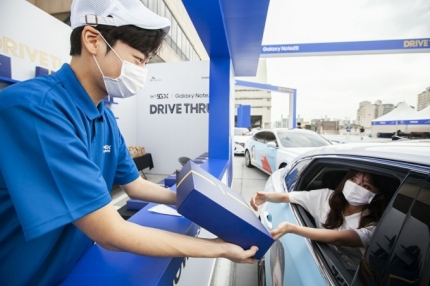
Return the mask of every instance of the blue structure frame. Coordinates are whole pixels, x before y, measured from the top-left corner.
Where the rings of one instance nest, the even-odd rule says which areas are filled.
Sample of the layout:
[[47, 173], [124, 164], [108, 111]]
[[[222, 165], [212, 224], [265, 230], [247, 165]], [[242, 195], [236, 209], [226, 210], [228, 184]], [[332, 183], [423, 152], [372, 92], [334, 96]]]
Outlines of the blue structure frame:
[[270, 91], [274, 92], [287, 93], [290, 95], [289, 100], [289, 116], [291, 120], [289, 120], [289, 128], [294, 128], [296, 125], [297, 118], [296, 116], [296, 112], [297, 90], [292, 88], [276, 86], [271, 85], [267, 84], [263, 84], [254, 82], [250, 82], [241, 80], [236, 80], [235, 83], [236, 86], [241, 86], [250, 88], [254, 89]]
[[320, 56], [327, 55], [347, 55], [370, 54], [408, 53], [421, 53], [430, 52], [430, 38], [421, 38], [417, 39], [407, 39], [391, 40], [369, 41], [343, 42], [321, 43], [291, 44], [271, 45], [263, 45], [261, 48], [261, 57], [265, 58], [268, 57], [304, 56], [312, 56], [316, 55]]
[[[291, 44], [269, 45], [263, 45], [261, 48], [261, 58], [278, 57], [305, 56], [344, 55], [377, 54], [402, 53], [423, 53], [430, 52], [430, 38], [419, 38], [417, 39], [406, 39], [392, 40], [370, 41], [343, 42], [321, 43]], [[296, 124], [296, 90], [293, 90], [290, 96], [290, 120], [290, 128], [293, 128]], [[376, 123], [372, 122], [372, 125], [389, 125], [397, 123], [386, 121], [388, 122]], [[269, 88], [268, 90], [274, 90]]]
[[269, 0], [208, 0], [204, 1], [198, 0], [183, 0], [183, 3], [210, 58], [209, 103], [211, 107], [209, 115], [209, 145], [208, 149], [209, 159], [203, 166], [214, 176], [218, 177], [227, 171], [227, 183], [230, 187], [232, 183], [232, 142], [234, 134], [232, 134], [232, 112], [234, 97], [232, 90], [234, 76], [255, 76], [257, 69], [265, 23], [269, 4]]

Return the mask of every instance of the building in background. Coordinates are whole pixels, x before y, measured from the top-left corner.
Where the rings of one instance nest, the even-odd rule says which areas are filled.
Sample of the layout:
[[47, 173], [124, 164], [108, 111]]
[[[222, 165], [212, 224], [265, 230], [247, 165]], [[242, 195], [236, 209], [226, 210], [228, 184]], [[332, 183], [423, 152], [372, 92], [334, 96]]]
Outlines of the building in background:
[[417, 100], [417, 111], [423, 110], [424, 109], [428, 106], [430, 106], [430, 87], [427, 87], [426, 90], [419, 94], [418, 93]]
[[314, 131], [320, 134], [339, 134], [340, 128], [339, 121], [335, 120], [331, 120], [326, 118], [324, 119], [312, 119], [311, 122], [310, 126], [310, 130]]
[[394, 109], [395, 108], [393, 104], [381, 104], [383, 103], [379, 100], [375, 102], [375, 114], [376, 118], [380, 117], [388, 113]]
[[388, 113], [394, 109], [395, 108], [393, 104], [384, 104], [379, 100], [377, 100], [373, 105], [372, 103], [368, 101], [364, 101], [359, 103], [359, 107], [357, 111], [357, 118], [356, 122], [359, 126], [363, 126], [365, 128], [370, 128], [371, 126], [371, 121], [384, 115]]
[[[189, 61], [208, 60], [209, 58], [205, 49], [181, 1], [171, 0], [141, 0], [141, 2], [154, 12], [171, 20], [171, 28], [165, 39], [162, 47], [158, 56], [151, 57], [150, 63], [184, 61]], [[27, 0], [32, 4], [70, 26], [70, 9], [72, 0]]]
[[[276, 121], [272, 122], [272, 128], [288, 128], [289, 126], [289, 116], [285, 117], [281, 113], [281, 119]], [[299, 123], [300, 121], [302, 129], [307, 129], [311, 130], [311, 123], [306, 121], [298, 115], [297, 119], [296, 117], [296, 122]]]
[[[285, 117], [282, 115], [281, 114], [281, 119], [276, 121], [272, 122], [272, 127], [275, 128], [288, 128], [289, 122], [289, 116]], [[297, 122], [299, 122], [298, 120]]]

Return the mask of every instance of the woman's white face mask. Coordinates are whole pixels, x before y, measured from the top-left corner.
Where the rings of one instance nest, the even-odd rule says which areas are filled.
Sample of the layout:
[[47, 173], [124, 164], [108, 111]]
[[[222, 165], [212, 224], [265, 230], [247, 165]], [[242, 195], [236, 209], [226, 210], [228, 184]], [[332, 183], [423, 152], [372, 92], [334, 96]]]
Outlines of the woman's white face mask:
[[343, 190], [343, 193], [346, 199], [350, 205], [355, 206], [359, 206], [363, 205], [370, 204], [376, 194], [368, 190], [349, 180], [348, 179], [345, 183]]
[[107, 42], [99, 32], [101, 37], [105, 42], [112, 50], [115, 54], [122, 62], [122, 66], [121, 73], [119, 77], [115, 79], [109, 77], [105, 77], [94, 55], [92, 55], [103, 77], [103, 79], [108, 95], [112, 97], [122, 98], [126, 98], [134, 95], [138, 93], [144, 86], [146, 80], [147, 74], [147, 69], [143, 67], [138, 66], [129, 62], [122, 60], [111, 46]]

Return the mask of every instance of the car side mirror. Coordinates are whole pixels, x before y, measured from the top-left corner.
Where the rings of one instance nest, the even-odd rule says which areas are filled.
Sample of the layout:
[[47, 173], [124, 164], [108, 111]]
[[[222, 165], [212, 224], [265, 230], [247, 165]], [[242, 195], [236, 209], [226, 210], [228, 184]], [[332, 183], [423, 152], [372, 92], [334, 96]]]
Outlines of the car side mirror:
[[277, 148], [277, 144], [275, 142], [271, 141], [272, 142], [267, 142], [266, 145], [267, 147], [272, 148]]

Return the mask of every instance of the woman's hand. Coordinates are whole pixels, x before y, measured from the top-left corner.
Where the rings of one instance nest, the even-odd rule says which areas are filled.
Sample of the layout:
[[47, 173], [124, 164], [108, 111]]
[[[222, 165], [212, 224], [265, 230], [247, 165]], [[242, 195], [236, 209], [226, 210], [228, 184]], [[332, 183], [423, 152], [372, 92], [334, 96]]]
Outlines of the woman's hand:
[[315, 241], [332, 244], [337, 246], [364, 247], [358, 234], [352, 229], [339, 231], [331, 229], [324, 229], [314, 228], [296, 225], [288, 222], [283, 222], [278, 225], [276, 229], [273, 229], [270, 233], [275, 240], [277, 240], [285, 234], [291, 233], [305, 237]]
[[285, 234], [290, 233], [292, 232], [295, 225], [288, 222], [281, 222], [276, 228], [271, 231], [270, 232], [270, 233], [275, 240], [277, 240]]
[[257, 192], [252, 198], [250, 202], [250, 204], [255, 211], [258, 211], [258, 206], [266, 202], [267, 201], [268, 193], [264, 192]]

